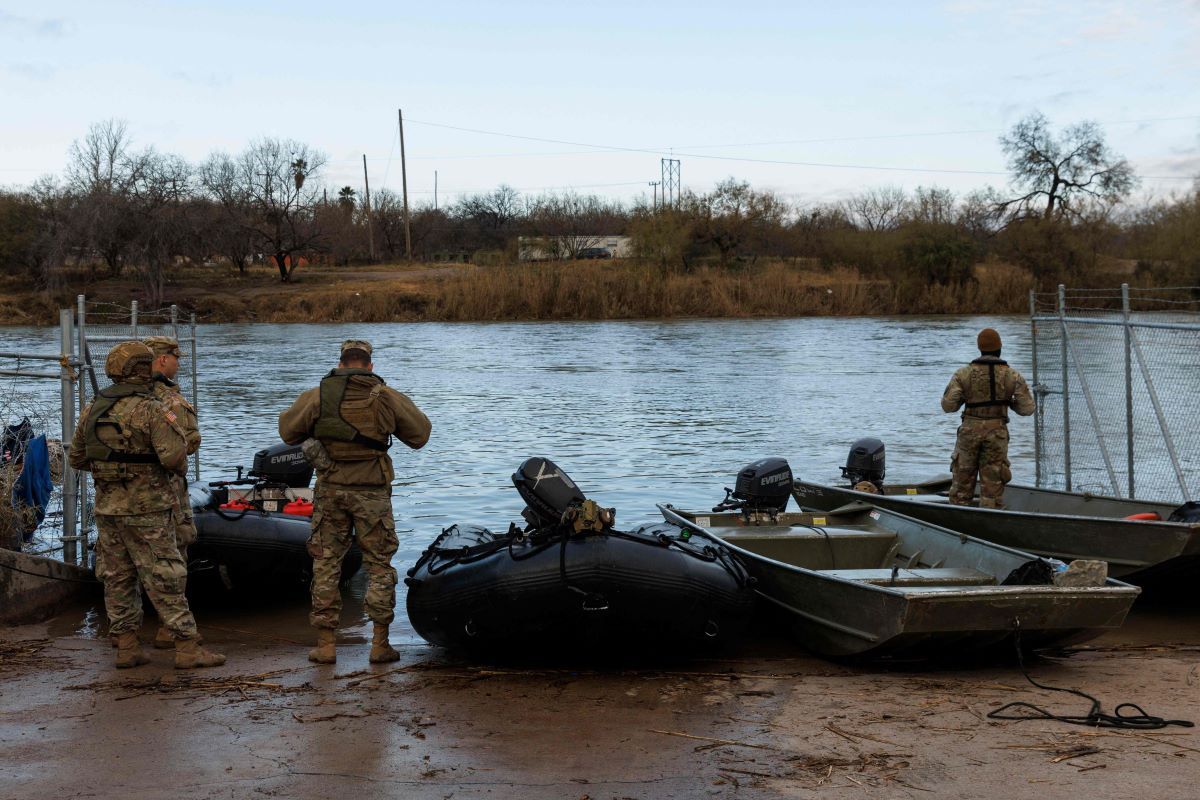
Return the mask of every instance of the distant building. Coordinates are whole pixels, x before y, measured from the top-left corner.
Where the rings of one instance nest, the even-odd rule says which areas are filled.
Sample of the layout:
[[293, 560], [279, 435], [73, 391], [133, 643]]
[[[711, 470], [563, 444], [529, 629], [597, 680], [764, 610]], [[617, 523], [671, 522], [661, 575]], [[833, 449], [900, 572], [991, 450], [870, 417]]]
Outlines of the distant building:
[[519, 237], [518, 242], [519, 261], [571, 260], [584, 254], [592, 258], [595, 251], [602, 250], [613, 258], [625, 258], [633, 255], [632, 239], [628, 236], [618, 235], [576, 235], [570, 236]]

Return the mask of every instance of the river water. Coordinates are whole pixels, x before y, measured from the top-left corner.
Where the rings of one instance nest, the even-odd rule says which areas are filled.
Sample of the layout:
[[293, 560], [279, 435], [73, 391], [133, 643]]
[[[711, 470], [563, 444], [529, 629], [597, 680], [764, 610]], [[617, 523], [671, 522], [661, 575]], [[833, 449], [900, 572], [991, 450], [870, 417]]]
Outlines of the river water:
[[[655, 502], [699, 509], [719, 501], [740, 467], [763, 456], [786, 456], [798, 477], [834, 481], [853, 440], [872, 435], [886, 442], [889, 480], [923, 479], [948, 470], [958, 417], [940, 412], [939, 399], [954, 369], [976, 356], [975, 335], [982, 326], [996, 327], [1005, 339], [1005, 355], [1016, 368], [1029, 373], [1029, 325], [1025, 317], [907, 317], [464, 324], [261, 324], [205, 325], [199, 329], [201, 473], [205, 480], [233, 477], [235, 465], [250, 465], [254, 451], [277, 442], [277, 414], [334, 366], [341, 340], [361, 337], [374, 343], [376, 372], [418, 404], [433, 421], [432, 438], [421, 452], [392, 447], [397, 479], [393, 499], [401, 545], [395, 563], [402, 573], [441, 530], [454, 522], [472, 522], [503, 531], [524, 507], [508, 477], [526, 456], [539, 455], [554, 459], [594, 500], [616, 508], [622, 528], [655, 519]], [[1011, 427], [1010, 459], [1016, 481], [1033, 482], [1033, 419], [1017, 418]], [[11, 328], [3, 330], [4, 350], [56, 351], [57, 329]], [[25, 387], [57, 402], [57, 383]]]

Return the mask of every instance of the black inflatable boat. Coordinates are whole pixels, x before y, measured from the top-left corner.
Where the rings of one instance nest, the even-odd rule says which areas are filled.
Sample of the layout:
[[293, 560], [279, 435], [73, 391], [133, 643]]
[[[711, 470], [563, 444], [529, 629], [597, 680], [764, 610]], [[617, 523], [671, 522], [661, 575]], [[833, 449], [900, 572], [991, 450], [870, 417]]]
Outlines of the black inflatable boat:
[[[257, 452], [248, 477], [241, 477], [241, 467], [235, 480], [210, 482], [207, 486], [193, 486], [190, 491], [198, 540], [188, 550], [189, 574], [202, 578], [215, 576], [227, 589], [240, 591], [274, 587], [307, 587], [312, 577], [312, 560], [307, 550], [307, 541], [311, 532], [312, 494], [309, 486], [314, 472], [298, 446], [280, 444]], [[343, 562], [342, 579], [346, 580], [358, 571], [362, 563], [362, 552], [353, 544]]]
[[408, 573], [407, 613], [417, 633], [433, 644], [484, 653], [555, 651], [617, 645], [642, 651], [715, 648], [736, 638], [748, 622], [754, 603], [753, 582], [736, 556], [720, 543], [691, 538], [687, 531], [660, 524], [623, 532], [612, 528], [614, 512], [587, 500], [568, 476], [547, 459], [530, 458], [511, 477], [526, 503], [524, 528], [513, 524], [501, 535], [481, 527], [454, 525], [441, 533]]

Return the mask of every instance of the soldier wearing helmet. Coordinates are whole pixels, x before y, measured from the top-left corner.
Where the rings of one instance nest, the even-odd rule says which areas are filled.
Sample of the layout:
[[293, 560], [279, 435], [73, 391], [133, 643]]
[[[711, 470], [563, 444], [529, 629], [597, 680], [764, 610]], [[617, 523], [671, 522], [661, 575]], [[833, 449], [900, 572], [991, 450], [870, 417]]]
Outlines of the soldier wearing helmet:
[[407, 396], [391, 388], [373, 372], [371, 344], [361, 340], [343, 341], [338, 366], [322, 379], [320, 386], [304, 392], [279, 418], [280, 437], [289, 444], [303, 443], [317, 472], [311, 537], [307, 548], [313, 557], [311, 625], [317, 630], [317, 647], [310, 652], [309, 659], [322, 664], [336, 663], [336, 630], [342, 609], [339, 585], [341, 562], [354, 536], [363, 552], [369, 582], [363, 606], [374, 624], [370, 663], [394, 662], [400, 657], [388, 641], [388, 629], [394, 618], [396, 572], [390, 562], [398, 547], [391, 502], [392, 462], [388, 452], [393, 435], [414, 450], [425, 446], [432, 428], [428, 419]]
[[140, 341], [126, 341], [115, 346], [106, 358], [105, 371], [114, 384], [102, 390], [84, 410], [73, 435], [69, 455], [71, 467], [91, 472], [96, 486], [95, 514], [98, 531], [96, 550], [96, 575], [103, 582], [106, 610], [117, 647], [116, 667], [134, 667], [148, 662], [136, 635], [142, 621], [141, 592], [143, 588], [174, 640], [176, 668], [219, 666], [226, 658], [200, 648], [196, 624], [184, 595], [186, 568], [176, 540], [177, 501], [170, 477], [185, 470], [187, 452], [186, 437], [173, 412], [154, 398], [151, 383], [152, 351]]
[[[175, 415], [177, 423], [185, 435], [188, 455], [194, 454], [199, 448], [201, 441], [195, 410], [184, 396], [175, 380], [179, 369], [180, 350], [177, 339], [167, 336], [151, 336], [142, 341], [152, 351], [154, 358], [151, 368], [153, 380], [151, 384], [155, 397]], [[177, 498], [179, 514], [176, 519], [176, 536], [182, 558], [187, 564], [187, 547], [196, 540], [197, 532], [194, 524], [186, 474], [171, 474], [171, 482]], [[174, 640], [165, 624], [160, 626], [153, 642], [154, 648], [169, 649], [174, 646]]]
[[967, 505], [973, 502], [977, 481], [979, 486], [979, 507], [1001, 509], [1004, 487], [1012, 478], [1008, 454], [1008, 413], [1010, 409], [1023, 416], [1031, 415], [1037, 408], [1024, 378], [1001, 358], [1002, 343], [999, 333], [990, 327], [978, 333], [977, 343], [981, 356], [956, 371], [942, 397], [941, 405], [944, 412], [951, 413], [964, 408], [951, 464], [953, 479], [948, 498], [952, 504]]

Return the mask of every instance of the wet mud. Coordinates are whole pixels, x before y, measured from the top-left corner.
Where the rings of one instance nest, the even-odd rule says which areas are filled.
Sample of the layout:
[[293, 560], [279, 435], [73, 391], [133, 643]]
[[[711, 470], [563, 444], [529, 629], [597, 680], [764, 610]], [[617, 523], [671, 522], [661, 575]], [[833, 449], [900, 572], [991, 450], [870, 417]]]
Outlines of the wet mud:
[[[1200, 735], [1186, 727], [1154, 731], [1095, 730], [1052, 721], [998, 722], [985, 715], [1006, 702], [1022, 699], [1069, 715], [1087, 712], [1084, 699], [1029, 686], [1015, 664], [958, 666], [841, 664], [812, 657], [790, 640], [760, 630], [734, 652], [712, 658], [647, 659], [628, 654], [599, 668], [582, 661], [470, 664], [422, 643], [398, 625], [399, 664], [368, 665], [367, 628], [352, 596], [348, 601], [336, 666], [314, 666], [305, 659], [312, 640], [303, 600], [287, 599], [250, 609], [232, 604], [197, 607], [201, 631], [230, 661], [220, 669], [175, 671], [168, 652], [151, 650], [152, 664], [118, 672], [97, 608], [74, 609], [44, 624], [0, 630], [0, 798], [122, 797], [127, 798], [396, 797], [439, 798], [928, 797], [1044, 798], [1053, 796], [1194, 798], [1200, 767]], [[1166, 607], [1137, 608], [1123, 629], [1059, 657], [1038, 659], [1028, 666], [1038, 681], [1094, 693], [1110, 711], [1119, 702], [1136, 702], [1152, 714], [1200, 721], [1200, 612]], [[154, 635], [150, 616], [142, 639]]]

